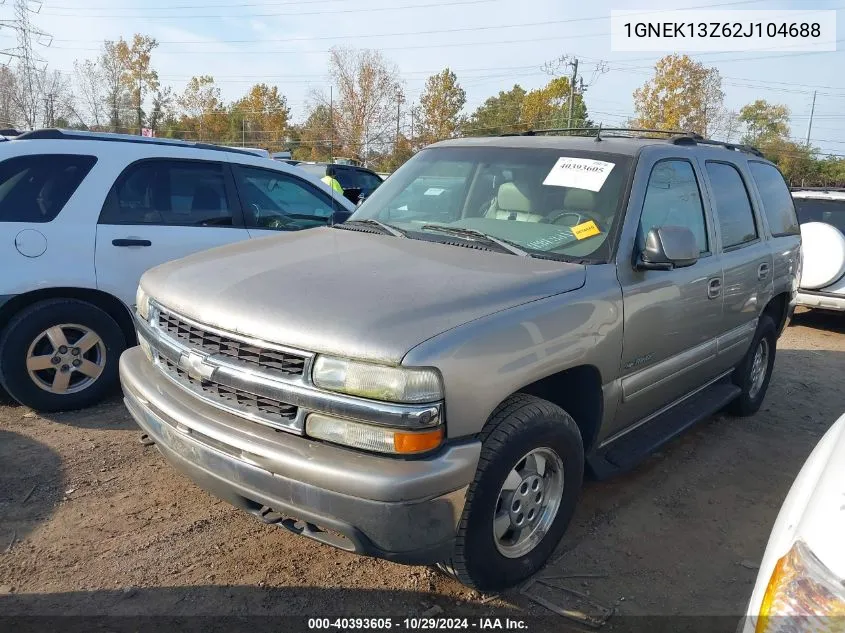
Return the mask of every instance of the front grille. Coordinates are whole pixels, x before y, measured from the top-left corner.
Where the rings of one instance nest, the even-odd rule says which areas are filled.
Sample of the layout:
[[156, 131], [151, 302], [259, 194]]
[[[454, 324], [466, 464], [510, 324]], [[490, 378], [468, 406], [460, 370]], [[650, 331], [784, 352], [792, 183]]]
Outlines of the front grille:
[[162, 330], [185, 344], [211, 354], [220, 354], [258, 367], [292, 376], [302, 376], [307, 358], [293, 354], [254, 345], [212, 332], [203, 329], [181, 319], [177, 316], [164, 310], [160, 310], [158, 316], [158, 326]]
[[180, 382], [188, 384], [208, 395], [230, 404], [235, 405], [240, 409], [260, 413], [262, 418], [270, 422], [288, 423], [296, 418], [298, 410], [296, 406], [223, 385], [209, 380], [193, 378], [184, 370], [164, 356], [159, 356], [159, 365]]

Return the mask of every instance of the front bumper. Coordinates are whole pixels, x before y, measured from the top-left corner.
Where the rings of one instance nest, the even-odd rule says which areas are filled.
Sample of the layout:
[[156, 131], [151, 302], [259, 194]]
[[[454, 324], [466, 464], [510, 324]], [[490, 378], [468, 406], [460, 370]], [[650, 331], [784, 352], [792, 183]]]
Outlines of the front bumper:
[[481, 446], [476, 440], [444, 447], [432, 458], [406, 460], [372, 455], [319, 442], [267, 427], [201, 402], [166, 378], [148, 361], [138, 346], [125, 352], [120, 358], [120, 375], [128, 410], [170, 463], [209, 492], [269, 522], [345, 550], [411, 564], [430, 564], [448, 558], [465, 501], [466, 491], [475, 474]]
[[802, 306], [814, 308], [841, 311], [845, 311], [845, 295], [837, 294], [826, 292], [819, 292], [803, 290], [799, 290], [796, 296], [796, 304]]

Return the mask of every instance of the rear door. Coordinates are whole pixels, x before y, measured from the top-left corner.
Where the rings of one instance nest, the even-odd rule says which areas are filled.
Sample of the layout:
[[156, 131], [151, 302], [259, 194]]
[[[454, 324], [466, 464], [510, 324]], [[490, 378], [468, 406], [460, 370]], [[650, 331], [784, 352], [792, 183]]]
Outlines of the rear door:
[[718, 347], [720, 368], [725, 370], [737, 364], [748, 349], [756, 327], [757, 318], [772, 296], [773, 257], [751, 195], [747, 174], [743, 172], [739, 163], [717, 160], [705, 160], [704, 165], [715, 217], [723, 272], [723, 319]]
[[97, 227], [95, 262], [98, 288], [117, 296], [130, 306], [134, 301], [135, 291], [141, 275], [153, 266], [197, 252], [248, 238], [237, 201], [229, 165], [224, 162], [168, 159], [147, 159], [129, 165], [117, 179], [106, 199]]

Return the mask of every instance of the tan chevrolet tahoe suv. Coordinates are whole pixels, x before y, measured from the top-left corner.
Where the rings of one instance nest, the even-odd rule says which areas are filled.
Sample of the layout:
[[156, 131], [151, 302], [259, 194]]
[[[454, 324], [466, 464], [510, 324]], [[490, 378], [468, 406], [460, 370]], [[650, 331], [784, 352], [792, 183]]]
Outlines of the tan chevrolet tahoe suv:
[[489, 591], [512, 586], [539, 570], [560, 541], [574, 510], [585, 472], [602, 478], [631, 467], [658, 445], [724, 407], [741, 416], [757, 412], [769, 384], [779, 335], [790, 313], [800, 270], [800, 237], [792, 200], [780, 172], [753, 148], [717, 143], [694, 135], [604, 130], [587, 136], [538, 134], [445, 141], [421, 151], [389, 178], [346, 223], [218, 248], [154, 268], [143, 275], [137, 295], [138, 346], [122, 354], [119, 370], [129, 411], [170, 463], [204, 488], [268, 522], [347, 550], [407, 563], [437, 564], [468, 585]]

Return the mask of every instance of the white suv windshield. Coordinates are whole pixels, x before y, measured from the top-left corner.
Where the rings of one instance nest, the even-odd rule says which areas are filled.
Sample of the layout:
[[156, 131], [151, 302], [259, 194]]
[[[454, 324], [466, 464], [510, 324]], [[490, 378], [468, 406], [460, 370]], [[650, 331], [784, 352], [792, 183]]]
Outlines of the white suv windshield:
[[446, 147], [427, 149], [417, 154], [378, 188], [349, 220], [376, 220], [407, 232], [410, 238], [427, 239], [437, 232], [430, 224], [476, 231], [515, 245], [529, 253], [591, 259], [607, 258], [610, 246], [608, 238], [617, 224], [632, 160], [629, 156], [588, 151], [487, 147]]

